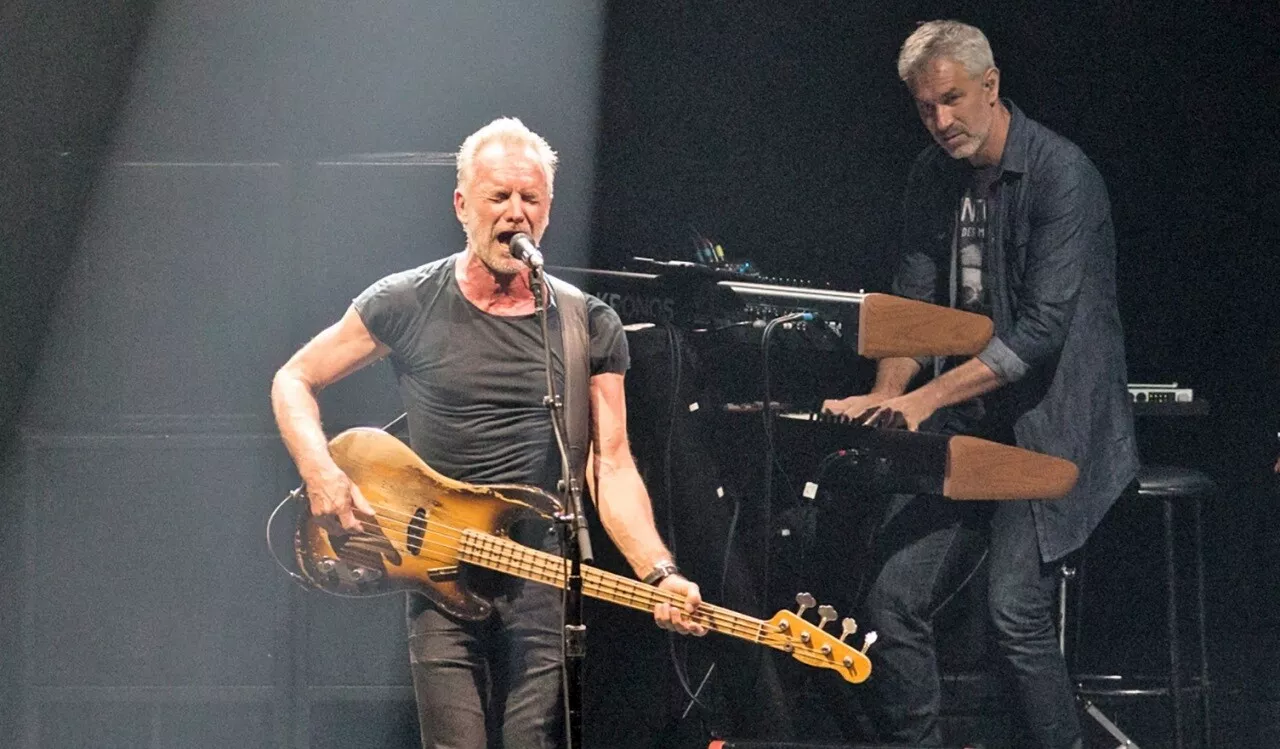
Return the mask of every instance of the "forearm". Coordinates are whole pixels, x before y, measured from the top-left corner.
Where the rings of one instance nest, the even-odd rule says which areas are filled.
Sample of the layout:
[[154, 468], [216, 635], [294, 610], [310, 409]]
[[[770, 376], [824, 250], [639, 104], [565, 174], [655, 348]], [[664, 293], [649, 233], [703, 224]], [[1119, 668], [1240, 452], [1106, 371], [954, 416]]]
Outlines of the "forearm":
[[911, 358], [885, 358], [878, 363], [876, 377], [871, 393], [891, 397], [902, 395], [906, 390], [910, 382], [920, 370], [920, 364]]
[[272, 408], [280, 434], [304, 481], [308, 481], [312, 477], [337, 468], [328, 451], [328, 440], [323, 430], [318, 403], [313, 388], [302, 379], [286, 369], [281, 369], [273, 380], [271, 392]]
[[598, 509], [605, 530], [626, 559], [639, 579], [649, 573], [657, 562], [673, 559], [656, 530], [650, 499], [633, 461], [628, 456], [611, 460], [599, 457], [595, 461], [595, 484]]
[[1005, 383], [990, 367], [975, 357], [955, 368], [944, 373], [916, 390], [911, 394], [923, 400], [934, 410], [959, 403], [993, 391]]

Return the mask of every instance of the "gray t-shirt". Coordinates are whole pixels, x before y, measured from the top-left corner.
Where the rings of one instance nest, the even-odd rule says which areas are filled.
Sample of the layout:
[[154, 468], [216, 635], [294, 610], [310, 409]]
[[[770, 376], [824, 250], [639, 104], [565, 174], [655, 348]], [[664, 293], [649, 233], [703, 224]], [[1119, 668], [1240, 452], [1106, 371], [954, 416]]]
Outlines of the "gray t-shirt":
[[[540, 326], [536, 315], [511, 317], [486, 314], [464, 297], [455, 278], [455, 255], [378, 280], [355, 299], [353, 305], [371, 334], [393, 351], [390, 358], [408, 415], [410, 441], [415, 451], [434, 469], [451, 478], [477, 484], [510, 483], [532, 484], [553, 492], [561, 473], [548, 409], [543, 404], [546, 388]], [[608, 305], [588, 294], [591, 374], [624, 373], [629, 366], [629, 351], [620, 319]], [[553, 304], [549, 318], [554, 377], [557, 393], [564, 393], [562, 346], [557, 308]]]

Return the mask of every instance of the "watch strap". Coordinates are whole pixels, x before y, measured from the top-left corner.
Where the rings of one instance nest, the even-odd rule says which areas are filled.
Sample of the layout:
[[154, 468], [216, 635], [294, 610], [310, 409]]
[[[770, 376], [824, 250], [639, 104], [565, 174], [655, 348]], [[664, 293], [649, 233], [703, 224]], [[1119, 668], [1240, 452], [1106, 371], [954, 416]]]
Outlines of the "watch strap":
[[643, 582], [649, 585], [656, 585], [666, 578], [672, 575], [679, 574], [679, 570], [673, 561], [668, 560], [664, 560], [655, 564], [651, 571], [643, 578]]

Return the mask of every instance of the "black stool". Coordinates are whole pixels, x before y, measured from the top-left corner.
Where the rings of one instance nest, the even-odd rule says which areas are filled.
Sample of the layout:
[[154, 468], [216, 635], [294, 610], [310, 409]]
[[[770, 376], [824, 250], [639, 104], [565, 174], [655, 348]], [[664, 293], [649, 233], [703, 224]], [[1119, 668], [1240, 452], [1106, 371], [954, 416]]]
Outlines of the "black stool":
[[[1218, 491], [1215, 482], [1200, 471], [1172, 466], [1144, 466], [1138, 473], [1136, 497], [1126, 496], [1121, 501], [1162, 501], [1164, 589], [1167, 650], [1167, 673], [1149, 686], [1129, 686], [1138, 677], [1118, 675], [1076, 675], [1078, 693], [1084, 698], [1168, 697], [1173, 719], [1173, 747], [1184, 749], [1183, 712], [1184, 697], [1199, 697], [1201, 716], [1201, 747], [1210, 748], [1210, 686], [1207, 657], [1202, 518], [1203, 500]], [[1191, 511], [1192, 528], [1191, 563], [1194, 567], [1194, 622], [1197, 641], [1197, 673], [1185, 679], [1180, 647], [1178, 605], [1180, 596], [1178, 574], [1179, 548], [1175, 541], [1175, 521], [1177, 514]], [[1084, 583], [1082, 574], [1076, 593], [1077, 608], [1083, 596]], [[1082, 552], [1080, 563], [1082, 573], [1085, 556]], [[1079, 620], [1075, 627], [1078, 640]]]

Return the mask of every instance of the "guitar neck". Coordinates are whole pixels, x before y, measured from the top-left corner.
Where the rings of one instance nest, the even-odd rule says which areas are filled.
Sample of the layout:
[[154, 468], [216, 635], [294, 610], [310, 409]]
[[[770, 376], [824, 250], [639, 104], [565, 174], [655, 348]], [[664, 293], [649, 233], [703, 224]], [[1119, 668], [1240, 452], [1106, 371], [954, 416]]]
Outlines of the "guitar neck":
[[[569, 570], [569, 561], [556, 555], [530, 548], [510, 540], [474, 530], [464, 530], [458, 557], [464, 562], [563, 589]], [[652, 612], [661, 602], [683, 607], [683, 597], [613, 573], [583, 565], [581, 569], [584, 595], [638, 610]], [[703, 602], [690, 618], [716, 632], [786, 651], [786, 643], [768, 622]]]

